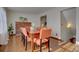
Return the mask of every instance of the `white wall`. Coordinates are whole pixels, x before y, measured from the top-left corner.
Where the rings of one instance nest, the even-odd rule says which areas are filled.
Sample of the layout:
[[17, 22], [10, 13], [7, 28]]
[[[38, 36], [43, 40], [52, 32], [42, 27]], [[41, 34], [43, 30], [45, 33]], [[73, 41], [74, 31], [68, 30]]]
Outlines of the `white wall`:
[[79, 7], [77, 7], [76, 10], [76, 41], [79, 42]]
[[22, 16], [26, 17], [28, 20], [29, 21], [30, 21], [36, 25], [37, 26], [39, 26], [38, 15], [32, 14], [23, 13], [11, 11], [7, 11], [7, 17], [8, 21], [7, 19], [8, 25], [9, 26], [12, 22], [14, 29], [14, 34], [15, 32], [15, 23], [18, 19], [19, 21], [19, 17]]

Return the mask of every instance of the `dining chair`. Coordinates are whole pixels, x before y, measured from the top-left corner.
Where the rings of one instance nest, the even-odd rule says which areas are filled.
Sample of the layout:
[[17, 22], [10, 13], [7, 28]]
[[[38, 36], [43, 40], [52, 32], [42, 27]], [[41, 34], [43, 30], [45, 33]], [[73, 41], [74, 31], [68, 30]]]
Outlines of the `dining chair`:
[[64, 40], [62, 40], [57, 37], [51, 36], [47, 38], [48, 40], [48, 44], [49, 42], [48, 47], [48, 51], [50, 51], [48, 52], [53, 51], [57, 49], [66, 43], [62, 41]]
[[[74, 37], [69, 40], [65, 41], [63, 41], [63, 40], [56, 37], [51, 36], [49, 37], [48, 38], [49, 42], [48, 40], [49, 44], [48, 48], [49, 46], [48, 50], [50, 53], [50, 51], [54, 52], [58, 52], [58, 51], [62, 52], [65, 51], [69, 52], [74, 51], [75, 47], [75, 40], [74, 42], [75, 38]], [[71, 49], [71, 47], [72, 47], [72, 48]], [[62, 49], [63, 49], [63, 50], [62, 51]]]
[[23, 43], [25, 47], [25, 50], [27, 50], [27, 43], [31, 41], [31, 39], [30, 39], [28, 31], [27, 32], [26, 28], [22, 27], [19, 29], [21, 30], [22, 38]]
[[38, 46], [40, 47], [40, 53], [42, 50], [42, 44], [45, 43], [48, 48], [48, 39], [47, 38], [51, 36], [51, 34], [52, 30], [49, 28], [43, 28], [40, 30], [40, 34], [38, 38], [34, 38], [34, 43]]

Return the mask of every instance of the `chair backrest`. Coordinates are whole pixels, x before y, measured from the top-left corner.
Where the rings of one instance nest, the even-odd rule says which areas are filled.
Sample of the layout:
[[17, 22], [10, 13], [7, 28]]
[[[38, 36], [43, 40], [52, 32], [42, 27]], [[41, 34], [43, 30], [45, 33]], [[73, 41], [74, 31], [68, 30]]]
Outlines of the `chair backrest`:
[[28, 26], [26, 27], [25, 27], [27, 32], [30, 32], [30, 27]]
[[27, 33], [26, 28], [22, 27], [20, 29], [22, 33], [26, 36], [27, 36]]
[[59, 46], [59, 42], [61, 42], [53, 38], [51, 39], [50, 40], [50, 46], [52, 49], [53, 50], [57, 49]]
[[45, 39], [51, 36], [51, 34], [52, 30], [49, 28], [42, 28], [40, 31], [40, 39]]

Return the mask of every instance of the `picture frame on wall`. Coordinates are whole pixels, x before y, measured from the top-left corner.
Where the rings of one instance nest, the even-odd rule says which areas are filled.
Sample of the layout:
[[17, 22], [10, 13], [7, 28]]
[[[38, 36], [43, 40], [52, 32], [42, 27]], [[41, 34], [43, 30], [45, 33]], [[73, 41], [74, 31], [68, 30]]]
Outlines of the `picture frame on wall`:
[[47, 25], [47, 15], [43, 15], [45, 16], [41, 16], [40, 19], [40, 26], [42, 27], [46, 27]]

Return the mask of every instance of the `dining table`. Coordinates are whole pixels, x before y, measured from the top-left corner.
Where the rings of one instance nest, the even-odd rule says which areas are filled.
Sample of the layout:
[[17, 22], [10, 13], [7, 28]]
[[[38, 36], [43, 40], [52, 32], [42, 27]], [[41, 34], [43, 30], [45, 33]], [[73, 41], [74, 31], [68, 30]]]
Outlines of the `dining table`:
[[29, 32], [29, 35], [31, 39], [31, 46], [32, 52], [33, 52], [35, 48], [34, 47], [34, 38], [39, 38], [40, 32], [41, 31], [31, 31], [33, 32]]

